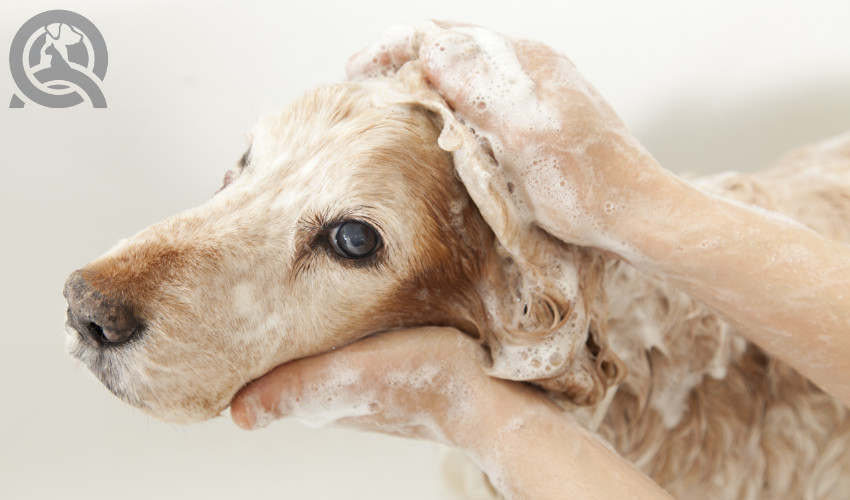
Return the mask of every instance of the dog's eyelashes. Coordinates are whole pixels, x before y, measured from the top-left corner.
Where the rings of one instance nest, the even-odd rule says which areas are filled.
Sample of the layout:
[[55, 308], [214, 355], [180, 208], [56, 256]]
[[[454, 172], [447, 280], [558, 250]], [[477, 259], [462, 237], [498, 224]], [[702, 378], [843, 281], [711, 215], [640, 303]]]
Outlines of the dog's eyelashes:
[[381, 244], [380, 236], [372, 226], [364, 222], [356, 220], [348, 220], [334, 227], [330, 232], [328, 236], [332, 247], [337, 254], [345, 258], [352, 259], [362, 259], [371, 256], [377, 251]]

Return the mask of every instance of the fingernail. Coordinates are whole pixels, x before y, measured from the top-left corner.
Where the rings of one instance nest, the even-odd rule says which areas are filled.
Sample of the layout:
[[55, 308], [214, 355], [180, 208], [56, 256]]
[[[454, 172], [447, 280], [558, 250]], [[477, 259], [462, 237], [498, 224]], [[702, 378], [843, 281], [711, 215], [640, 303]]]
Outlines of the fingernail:
[[231, 418], [237, 426], [245, 430], [256, 430], [268, 426], [274, 419], [273, 415], [266, 410], [260, 402], [258, 397], [254, 396], [247, 396], [234, 401], [231, 405]]
[[254, 415], [253, 430], [259, 429], [263, 428], [267, 426], [274, 420], [274, 416], [269, 412], [261, 407], [257, 409]]

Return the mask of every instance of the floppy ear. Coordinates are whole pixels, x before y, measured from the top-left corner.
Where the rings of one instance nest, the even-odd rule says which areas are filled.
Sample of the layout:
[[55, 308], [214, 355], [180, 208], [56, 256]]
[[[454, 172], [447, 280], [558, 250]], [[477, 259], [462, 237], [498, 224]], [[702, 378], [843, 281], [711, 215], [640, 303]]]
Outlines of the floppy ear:
[[538, 228], [516, 193], [513, 185], [503, 176], [486, 143], [480, 143], [474, 132], [462, 124], [443, 100], [425, 81], [418, 62], [414, 61], [404, 65], [394, 77], [399, 92], [383, 93], [380, 104], [411, 104], [431, 110], [442, 118], [442, 132], [439, 139], [439, 146], [453, 155], [456, 171], [482, 216], [495, 235], [492, 252], [483, 252], [489, 259], [481, 265], [480, 285], [477, 289], [487, 314], [481, 329], [481, 341], [490, 349], [492, 364], [485, 369], [493, 376], [514, 380], [530, 381], [577, 404], [593, 404], [602, 398], [609, 387], [622, 381], [626, 373], [625, 364], [608, 348], [606, 319], [607, 305], [601, 285], [605, 262], [603, 255], [592, 250], [565, 244]]
[[523, 235], [518, 247], [511, 251], [497, 239], [494, 243], [493, 261], [486, 266], [479, 291], [486, 306], [488, 323], [482, 340], [490, 349], [492, 364], [486, 369], [490, 375], [505, 379], [530, 381], [578, 405], [594, 404], [603, 398], [608, 388], [621, 382], [626, 374], [625, 365], [608, 346], [606, 317], [607, 305], [601, 285], [606, 260], [598, 252], [562, 243], [537, 228], [529, 226], [516, 233]]

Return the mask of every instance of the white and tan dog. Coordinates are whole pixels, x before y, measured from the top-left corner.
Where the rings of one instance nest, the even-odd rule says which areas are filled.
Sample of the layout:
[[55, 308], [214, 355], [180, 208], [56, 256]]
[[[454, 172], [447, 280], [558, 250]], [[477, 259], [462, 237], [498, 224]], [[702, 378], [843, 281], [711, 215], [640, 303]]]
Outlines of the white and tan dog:
[[[342, 346], [376, 332], [417, 325], [450, 325], [480, 340], [492, 354], [491, 375], [539, 384], [653, 479], [680, 498], [843, 498], [850, 490], [850, 423], [846, 408], [779, 361], [737, 335], [724, 321], [683, 293], [593, 249], [563, 244], [540, 231], [512, 230], [510, 208], [495, 195], [491, 206], [475, 205], [454, 171], [488, 159], [424, 83], [415, 62], [393, 76], [314, 90], [281, 113], [265, 117], [252, 132], [249, 149], [217, 195], [207, 203], [148, 228], [72, 275], [67, 282], [69, 349], [117, 396], [157, 417], [175, 422], [192, 422], [219, 415], [242, 386], [282, 363]], [[795, 153], [778, 167], [752, 176], [724, 175], [700, 181], [707, 190], [784, 213], [837, 240], [850, 242], [850, 134]]]

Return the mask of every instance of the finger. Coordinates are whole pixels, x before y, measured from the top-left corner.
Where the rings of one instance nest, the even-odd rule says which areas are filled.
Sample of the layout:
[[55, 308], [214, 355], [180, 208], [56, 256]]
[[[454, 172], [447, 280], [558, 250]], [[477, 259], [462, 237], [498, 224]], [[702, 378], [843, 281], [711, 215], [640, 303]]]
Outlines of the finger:
[[484, 89], [483, 82], [493, 75], [494, 71], [487, 57], [475, 37], [462, 29], [452, 29], [434, 33], [426, 37], [419, 49], [419, 57], [422, 62], [422, 68], [427, 78], [449, 104], [453, 108], [469, 119], [478, 118], [488, 115], [486, 108], [486, 101], [479, 102], [478, 98]]
[[[279, 366], [240, 390], [231, 402], [231, 418], [237, 426], [247, 430], [259, 429], [282, 417], [293, 416], [315, 426], [326, 425], [342, 418], [367, 415], [373, 406], [375, 393], [361, 382], [370, 375], [364, 371], [382, 371], [386, 365], [398, 361], [399, 350], [403, 353], [406, 349], [404, 340], [415, 340], [416, 330], [397, 333], [391, 336], [374, 336], [332, 352], [289, 362]], [[423, 328], [419, 332], [429, 332]]]
[[231, 414], [235, 423], [243, 428], [254, 429], [263, 427], [275, 419], [289, 416], [294, 417], [311, 426], [322, 427], [342, 419], [368, 415], [374, 411], [376, 394], [371, 388], [363, 387], [363, 370], [374, 363], [369, 363], [369, 353], [360, 354], [359, 349], [343, 350], [337, 352], [299, 360], [282, 365], [243, 389], [234, 399], [231, 406]]
[[355, 54], [348, 61], [346, 67], [346, 74], [351, 81], [388, 75], [396, 71], [405, 63], [417, 57], [417, 53], [413, 45], [416, 37], [417, 27], [405, 25], [394, 25], [385, 30], [378, 41]]
[[264, 427], [280, 416], [279, 412], [281, 400], [284, 394], [290, 393], [293, 387], [299, 387], [299, 382], [294, 378], [301, 373], [295, 363], [280, 365], [259, 379], [251, 382], [237, 393], [231, 403], [230, 411], [232, 419], [237, 426], [246, 430], [252, 430]]
[[557, 113], [543, 105], [537, 97], [537, 83], [531, 78], [518, 58], [513, 41], [493, 31], [478, 27], [460, 27], [434, 33], [426, 37], [420, 48], [420, 57], [426, 76], [454, 109], [477, 131], [497, 132], [503, 138], [508, 139], [517, 132], [523, 135], [535, 130], [540, 132], [558, 127]]
[[[480, 349], [475, 341], [454, 330], [445, 328], [424, 327], [374, 336], [332, 352], [290, 362], [280, 366], [243, 388], [231, 401], [231, 417], [236, 425], [247, 430], [263, 427], [276, 419], [286, 416], [298, 418], [309, 425], [322, 426], [342, 420], [351, 421], [356, 419], [367, 422], [387, 404], [395, 404], [396, 400], [391, 393], [400, 387], [406, 387], [401, 381], [408, 380], [411, 373], [419, 374], [423, 364], [442, 366], [445, 360], [454, 356], [467, 359], [475, 366], [480, 359]], [[393, 409], [402, 414], [408, 409], [402, 405]]]
[[420, 24], [416, 26], [402, 25], [391, 26], [384, 31], [378, 41], [353, 55], [346, 64], [346, 73], [349, 80], [358, 80], [389, 75], [396, 71], [404, 64], [409, 61], [414, 60], [419, 56], [419, 47], [424, 37], [441, 30], [457, 27], [469, 27], [473, 25], [451, 21], [435, 20]]

